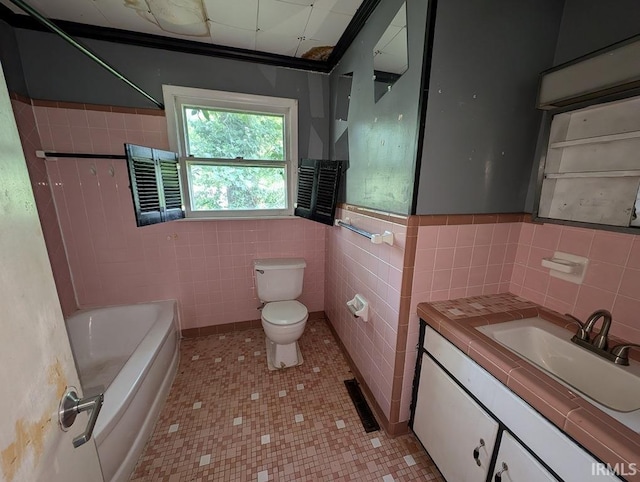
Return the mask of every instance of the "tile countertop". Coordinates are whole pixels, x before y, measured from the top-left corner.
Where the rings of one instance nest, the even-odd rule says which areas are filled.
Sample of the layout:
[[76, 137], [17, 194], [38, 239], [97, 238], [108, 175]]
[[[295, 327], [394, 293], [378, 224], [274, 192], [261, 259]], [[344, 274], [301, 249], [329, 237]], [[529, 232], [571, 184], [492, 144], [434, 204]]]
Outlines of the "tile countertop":
[[[640, 464], [640, 435], [603, 412], [553, 379], [533, 365], [475, 329], [479, 326], [538, 316], [565, 328], [573, 334], [577, 326], [566, 317], [511, 294], [492, 295], [419, 304], [417, 309], [419, 317], [451, 342], [569, 436], [601, 460], [610, 464]], [[626, 478], [630, 481], [640, 481], [640, 470], [635, 474]]]

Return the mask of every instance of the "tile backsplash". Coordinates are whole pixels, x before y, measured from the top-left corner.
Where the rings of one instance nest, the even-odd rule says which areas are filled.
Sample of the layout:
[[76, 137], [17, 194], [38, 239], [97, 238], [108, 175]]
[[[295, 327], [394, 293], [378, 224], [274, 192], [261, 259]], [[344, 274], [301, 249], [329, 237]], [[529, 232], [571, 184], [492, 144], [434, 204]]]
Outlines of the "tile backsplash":
[[[570, 313], [584, 320], [591, 313], [597, 309], [607, 309], [613, 313], [612, 335], [640, 344], [640, 236], [551, 224], [539, 224], [523, 223], [518, 243], [509, 290], [513, 293], [561, 313]], [[581, 286], [549, 276], [549, 270], [541, 266], [542, 258], [552, 256], [555, 250], [586, 257], [589, 261], [584, 281]]]

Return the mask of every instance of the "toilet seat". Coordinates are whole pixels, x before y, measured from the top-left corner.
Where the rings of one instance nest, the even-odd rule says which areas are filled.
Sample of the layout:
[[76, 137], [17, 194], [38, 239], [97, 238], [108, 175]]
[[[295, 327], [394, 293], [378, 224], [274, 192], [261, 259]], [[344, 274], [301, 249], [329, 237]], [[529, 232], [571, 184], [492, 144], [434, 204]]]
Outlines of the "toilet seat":
[[262, 311], [262, 319], [267, 322], [276, 325], [291, 325], [305, 321], [308, 316], [308, 311], [305, 305], [295, 300], [289, 300], [287, 301], [280, 301], [267, 303]]

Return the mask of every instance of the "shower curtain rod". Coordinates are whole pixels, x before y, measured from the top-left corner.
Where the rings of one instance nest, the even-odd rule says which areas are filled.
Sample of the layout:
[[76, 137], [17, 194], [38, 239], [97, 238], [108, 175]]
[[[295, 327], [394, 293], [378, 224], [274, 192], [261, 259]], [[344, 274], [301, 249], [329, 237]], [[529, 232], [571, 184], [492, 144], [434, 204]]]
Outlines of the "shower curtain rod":
[[164, 105], [158, 101], [136, 84], [127, 78], [117, 70], [96, 54], [69, 35], [48, 19], [22, 0], [8, 0], [12, 3], [32, 17], [37, 20], [62, 38], [102, 67], [121, 80], [145, 97], [162, 110], [164, 110]]
[[46, 151], [38, 150], [35, 155], [39, 158], [72, 158], [95, 159], [127, 159], [127, 155], [109, 154], [79, 153], [54, 152], [50, 151]]

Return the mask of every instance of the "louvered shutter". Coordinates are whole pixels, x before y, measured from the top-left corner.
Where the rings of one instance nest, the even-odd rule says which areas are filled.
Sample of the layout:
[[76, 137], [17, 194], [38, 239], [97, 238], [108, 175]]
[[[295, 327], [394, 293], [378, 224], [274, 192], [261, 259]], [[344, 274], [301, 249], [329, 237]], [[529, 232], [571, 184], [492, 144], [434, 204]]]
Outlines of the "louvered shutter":
[[312, 213], [312, 208], [315, 203], [314, 194], [314, 188], [316, 173], [316, 161], [309, 159], [301, 159], [298, 171], [298, 177], [297, 200], [295, 211], [295, 215], [306, 218], [310, 218]]
[[162, 187], [162, 193], [164, 200], [164, 208], [163, 221], [167, 221], [184, 218], [185, 213], [182, 207], [182, 200], [180, 178], [178, 168], [178, 157], [176, 153], [164, 151], [154, 150], [155, 157], [158, 161], [158, 168], [160, 172], [160, 179]]
[[154, 224], [184, 217], [178, 167], [178, 158], [176, 153], [130, 144], [125, 144], [130, 184], [136, 216], [136, 222], [139, 227]]
[[300, 163], [298, 174], [298, 194], [295, 215], [326, 224], [332, 225], [335, 218], [335, 211], [342, 172], [343, 161], [336, 161], [303, 159]]

